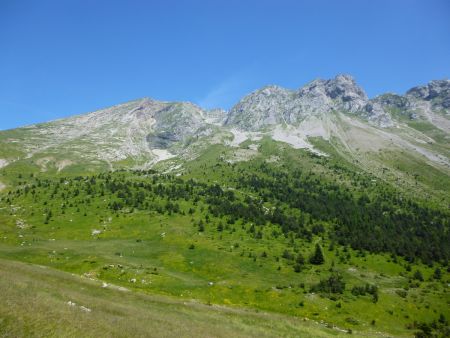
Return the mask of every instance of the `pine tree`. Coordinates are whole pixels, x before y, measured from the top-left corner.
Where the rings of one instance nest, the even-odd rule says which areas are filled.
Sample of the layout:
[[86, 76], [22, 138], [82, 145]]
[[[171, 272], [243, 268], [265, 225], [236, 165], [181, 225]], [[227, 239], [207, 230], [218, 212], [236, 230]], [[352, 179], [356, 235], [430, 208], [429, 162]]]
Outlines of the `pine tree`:
[[324, 258], [321, 246], [317, 243], [315, 247], [315, 251], [313, 255], [310, 258], [310, 263], [312, 264], [319, 265], [324, 263]]
[[205, 231], [205, 227], [204, 224], [202, 220], [200, 220], [198, 226], [198, 230], [199, 232], [203, 232]]
[[440, 269], [438, 268], [436, 268], [433, 275], [433, 278], [437, 280], [440, 280], [442, 276], [442, 273]]
[[413, 277], [415, 280], [424, 281], [424, 279], [422, 273], [418, 270], [417, 269], [413, 275]]

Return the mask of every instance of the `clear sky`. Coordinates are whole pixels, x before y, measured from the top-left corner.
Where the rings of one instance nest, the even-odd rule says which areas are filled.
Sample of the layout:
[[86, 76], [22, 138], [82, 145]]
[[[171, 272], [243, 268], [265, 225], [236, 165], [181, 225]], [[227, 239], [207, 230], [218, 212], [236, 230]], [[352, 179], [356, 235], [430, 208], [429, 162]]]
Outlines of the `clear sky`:
[[297, 88], [316, 78], [330, 78], [339, 73], [351, 73], [371, 97], [384, 92], [404, 93], [410, 87], [450, 76], [450, 1], [446, 0], [290, 0], [190, 0], [107, 1], [59, 0], [0, 0], [0, 130], [95, 110], [103, 107], [146, 96], [161, 100], [190, 101], [208, 108], [217, 107], [229, 108], [244, 95], [266, 84], [276, 84], [289, 88]]

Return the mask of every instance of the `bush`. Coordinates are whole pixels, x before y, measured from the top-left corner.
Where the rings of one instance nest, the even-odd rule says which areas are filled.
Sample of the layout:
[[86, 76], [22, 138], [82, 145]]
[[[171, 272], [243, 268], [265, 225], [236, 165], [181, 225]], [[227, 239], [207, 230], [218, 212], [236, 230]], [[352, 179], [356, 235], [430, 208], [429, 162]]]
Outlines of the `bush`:
[[375, 285], [367, 284], [363, 286], [354, 286], [351, 291], [352, 294], [356, 296], [363, 296], [367, 294], [368, 294], [372, 295], [373, 299], [373, 301], [375, 304], [378, 300], [378, 287]]
[[408, 293], [407, 292], [406, 290], [400, 289], [401, 290], [397, 290], [395, 291], [397, 295], [398, 295], [403, 298], [406, 298]]
[[342, 294], [345, 289], [345, 282], [344, 282], [342, 277], [338, 274], [332, 274], [328, 279], [322, 280], [316, 285], [312, 287], [311, 291], [316, 292], [334, 293], [338, 293]]
[[413, 276], [413, 279], [421, 281], [425, 281], [424, 280], [422, 273], [418, 270], [416, 270]]
[[292, 260], [293, 258], [293, 256], [291, 252], [286, 249], [287, 250], [284, 250], [282, 257], [288, 260]]
[[440, 280], [442, 276], [442, 273], [440, 269], [438, 268], [436, 268], [433, 275], [433, 278], [437, 280]]

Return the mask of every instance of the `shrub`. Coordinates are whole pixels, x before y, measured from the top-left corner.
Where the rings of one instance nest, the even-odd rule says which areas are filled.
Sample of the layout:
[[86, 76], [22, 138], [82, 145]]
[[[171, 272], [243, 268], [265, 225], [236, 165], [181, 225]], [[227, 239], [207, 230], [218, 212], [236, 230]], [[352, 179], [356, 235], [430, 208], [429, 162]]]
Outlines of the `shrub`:
[[417, 269], [413, 275], [413, 278], [416, 280], [423, 281], [424, 279], [422, 273], [418, 270]]
[[402, 289], [398, 290], [395, 291], [397, 295], [398, 295], [403, 298], [406, 298], [407, 296], [407, 291]]
[[336, 273], [336, 274], [331, 275], [328, 279], [322, 280], [319, 283], [312, 287], [311, 291], [316, 292], [334, 293], [338, 293], [342, 294], [345, 289], [345, 283], [343, 280], [342, 276]]

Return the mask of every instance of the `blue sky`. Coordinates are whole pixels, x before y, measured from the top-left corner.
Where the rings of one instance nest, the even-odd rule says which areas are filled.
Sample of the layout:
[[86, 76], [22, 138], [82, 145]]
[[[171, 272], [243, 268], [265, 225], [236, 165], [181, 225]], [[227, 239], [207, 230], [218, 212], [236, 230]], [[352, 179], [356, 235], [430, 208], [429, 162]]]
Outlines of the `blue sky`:
[[403, 94], [409, 87], [450, 76], [450, 1], [442, 0], [312, 0], [308, 1], [292, 0], [226, 0], [102, 1], [42, 0], [38, 1], [0, 0], [0, 130], [90, 111], [145, 96], [162, 100], [191, 101], [207, 107], [230, 107], [245, 94], [267, 84], [276, 84], [289, 88], [297, 88], [316, 78], [330, 78], [339, 73], [351, 73], [371, 96], [389, 91]]

